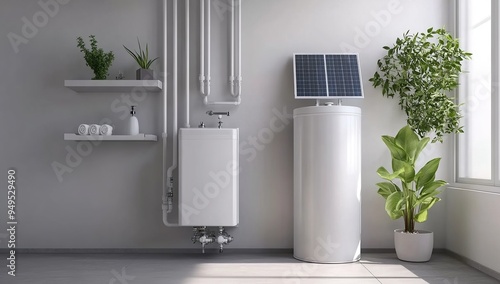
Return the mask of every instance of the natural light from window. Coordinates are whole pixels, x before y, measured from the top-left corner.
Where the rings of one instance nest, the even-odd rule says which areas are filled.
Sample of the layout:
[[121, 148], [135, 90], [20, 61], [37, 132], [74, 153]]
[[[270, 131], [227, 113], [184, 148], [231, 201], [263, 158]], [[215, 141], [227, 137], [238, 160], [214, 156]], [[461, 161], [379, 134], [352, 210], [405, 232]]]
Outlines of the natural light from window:
[[458, 140], [458, 178], [488, 180], [492, 180], [491, 107], [491, 63], [492, 59], [491, 52], [491, 0], [478, 0], [474, 1], [462, 0], [460, 4], [459, 25], [459, 35], [463, 49], [473, 54], [472, 59], [464, 65], [465, 74], [461, 77], [461, 85], [459, 91], [459, 101], [466, 104], [462, 107], [463, 118], [462, 123], [464, 127], [465, 134], [460, 134]]

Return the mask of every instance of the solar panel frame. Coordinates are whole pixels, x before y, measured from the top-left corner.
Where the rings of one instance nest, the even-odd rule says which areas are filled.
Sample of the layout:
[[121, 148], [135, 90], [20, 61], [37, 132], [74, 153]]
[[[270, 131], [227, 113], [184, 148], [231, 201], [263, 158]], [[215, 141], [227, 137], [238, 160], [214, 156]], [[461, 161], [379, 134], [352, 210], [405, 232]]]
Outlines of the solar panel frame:
[[[364, 98], [363, 88], [359, 58], [359, 54], [355, 53], [293, 53], [294, 84], [295, 99], [331, 99], [354, 98]], [[321, 57], [324, 63], [319, 63], [320, 59]], [[304, 62], [305, 59], [312, 60]], [[340, 69], [336, 68], [340, 66]], [[342, 71], [339, 73], [335, 72]]]

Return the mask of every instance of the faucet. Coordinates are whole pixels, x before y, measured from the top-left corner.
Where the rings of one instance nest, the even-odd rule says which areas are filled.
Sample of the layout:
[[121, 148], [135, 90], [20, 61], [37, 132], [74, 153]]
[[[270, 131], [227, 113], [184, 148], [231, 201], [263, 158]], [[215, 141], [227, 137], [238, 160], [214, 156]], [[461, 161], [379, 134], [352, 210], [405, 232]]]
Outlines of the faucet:
[[221, 115], [230, 116], [230, 113], [228, 112], [215, 112], [211, 110], [207, 111], [206, 114], [208, 114], [210, 116], [217, 115]]
[[209, 116], [217, 115], [218, 117], [218, 128], [221, 129], [222, 127], [223, 122], [222, 121], [222, 116], [230, 116], [230, 113], [228, 112], [215, 112], [211, 110], [210, 110], [206, 112]]

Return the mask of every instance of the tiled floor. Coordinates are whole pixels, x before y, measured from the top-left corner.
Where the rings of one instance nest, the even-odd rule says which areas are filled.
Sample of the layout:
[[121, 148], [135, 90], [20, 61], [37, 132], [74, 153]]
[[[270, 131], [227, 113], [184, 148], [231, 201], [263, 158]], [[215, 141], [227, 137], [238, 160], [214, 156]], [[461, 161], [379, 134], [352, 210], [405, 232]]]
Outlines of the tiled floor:
[[102, 255], [72, 254], [43, 255], [39, 254], [25, 255], [17, 255], [17, 277], [7, 276], [4, 256], [1, 261], [0, 284], [27, 284], [36, 283], [59, 284], [99, 283], [106, 284], [141, 284], [172, 283], [189, 284], [202, 283], [233, 284], [288, 283], [299, 284], [320, 283], [421, 283], [458, 284], [471, 283], [475, 284], [500, 282], [445, 254], [435, 253], [429, 263], [408, 263], [397, 260], [395, 254], [387, 253], [364, 253], [360, 262], [347, 264], [314, 264], [297, 261], [289, 254], [246, 254], [229, 252], [222, 254], [210, 253], [205, 255], [191, 254], [110, 254]]

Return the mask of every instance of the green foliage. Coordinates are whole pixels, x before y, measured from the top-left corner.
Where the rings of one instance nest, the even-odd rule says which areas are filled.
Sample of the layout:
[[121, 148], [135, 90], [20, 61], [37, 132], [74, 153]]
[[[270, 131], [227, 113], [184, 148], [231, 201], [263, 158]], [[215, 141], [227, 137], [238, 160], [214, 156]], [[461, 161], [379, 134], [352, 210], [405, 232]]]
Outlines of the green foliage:
[[394, 47], [383, 46], [388, 53], [377, 62], [379, 69], [369, 81], [376, 87], [382, 87], [382, 95], [393, 98], [395, 95], [399, 95], [399, 104], [408, 117], [407, 124], [422, 138], [433, 132], [434, 136], [432, 142], [443, 141], [443, 135], [450, 133], [462, 133], [464, 128], [460, 126], [460, 115], [459, 105], [455, 104], [454, 99], [448, 96], [447, 92], [457, 88], [459, 75], [462, 71], [462, 62], [471, 58], [472, 54], [464, 51], [460, 48], [458, 39], [453, 38], [446, 30], [429, 28], [425, 33], [419, 33], [411, 35], [407, 31], [402, 38], [397, 38]]
[[77, 45], [84, 54], [84, 58], [86, 62], [86, 65], [90, 67], [93, 71], [95, 76], [92, 80], [105, 80], [109, 74], [108, 75], [108, 71], [114, 59], [114, 55], [112, 51], [105, 53], [102, 48], [97, 48], [97, 41], [94, 35], [90, 35], [90, 44], [91, 50], [87, 49], [85, 44], [82, 38], [80, 37], [77, 38]]
[[[415, 229], [415, 222], [424, 222], [427, 220], [428, 210], [441, 199], [435, 196], [442, 192], [438, 189], [447, 184], [444, 180], [435, 180], [435, 175], [440, 163], [440, 158], [436, 158], [429, 161], [418, 171], [415, 168], [415, 164], [420, 154], [431, 139], [427, 137], [420, 139], [410, 126], [407, 125], [399, 131], [395, 137], [387, 136], [382, 136], [382, 139], [390, 151], [392, 159], [392, 174], [386, 168], [380, 167], [377, 171], [378, 175], [386, 181], [377, 183], [378, 188], [378, 193], [386, 200], [385, 209], [388, 215], [395, 220], [404, 217], [405, 228], [405, 232], [413, 233]], [[393, 181], [398, 179], [400, 186]]]
[[138, 41], [139, 51], [134, 50], [133, 52], [129, 49], [127, 47], [123, 46], [126, 50], [136, 61], [140, 67], [140, 68], [145, 69], [149, 69], [152, 63], [158, 59], [160, 57], [157, 57], [153, 59], [149, 59], [149, 55], [148, 44], [146, 44], [145, 52], [143, 49], [142, 51], [141, 45], [139, 39], [136, 41]]

